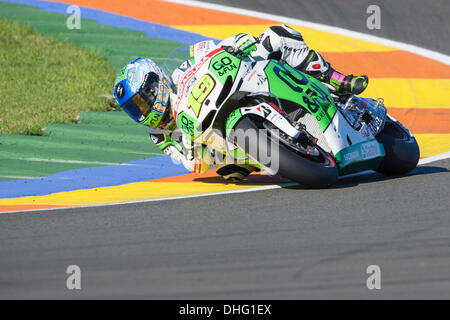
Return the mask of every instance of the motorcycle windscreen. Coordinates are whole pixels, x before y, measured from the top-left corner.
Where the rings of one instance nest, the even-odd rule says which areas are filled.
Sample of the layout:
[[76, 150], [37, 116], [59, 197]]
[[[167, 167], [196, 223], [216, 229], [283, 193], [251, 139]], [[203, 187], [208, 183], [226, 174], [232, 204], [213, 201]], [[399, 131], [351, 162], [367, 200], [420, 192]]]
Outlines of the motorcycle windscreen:
[[171, 74], [176, 70], [181, 67], [182, 69], [182, 64], [186, 61], [192, 58], [191, 55], [191, 49], [190, 51], [191, 46], [187, 45], [189, 46], [184, 46], [176, 49], [171, 52], [168, 56], [164, 62], [164, 66], [169, 73], [170, 74]]

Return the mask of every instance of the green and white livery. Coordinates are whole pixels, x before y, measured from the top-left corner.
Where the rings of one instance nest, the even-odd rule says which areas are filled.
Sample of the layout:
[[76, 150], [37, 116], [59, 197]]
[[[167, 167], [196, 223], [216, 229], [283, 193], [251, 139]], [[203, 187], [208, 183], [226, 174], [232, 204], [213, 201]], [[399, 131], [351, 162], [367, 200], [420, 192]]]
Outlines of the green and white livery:
[[[181, 49], [167, 61], [173, 62], [183, 54], [190, 55], [189, 68], [176, 72], [178, 92], [172, 111], [178, 127], [189, 140], [215, 151], [249, 163], [310, 187], [325, 187], [335, 182], [339, 176], [371, 169], [387, 174], [404, 174], [416, 167], [419, 157], [419, 150], [415, 138], [397, 121], [389, 115], [381, 99], [377, 100], [351, 95], [337, 97], [329, 92], [327, 87], [318, 80], [282, 62], [274, 60], [259, 60], [249, 56], [253, 43], [245, 42], [245, 46], [237, 50], [227, 46], [218, 47], [212, 42], [204, 42], [185, 49]], [[265, 153], [277, 158], [276, 170], [262, 158]], [[275, 144], [277, 148], [276, 155], [267, 147]], [[246, 139], [242, 139], [241, 134], [252, 131]]]

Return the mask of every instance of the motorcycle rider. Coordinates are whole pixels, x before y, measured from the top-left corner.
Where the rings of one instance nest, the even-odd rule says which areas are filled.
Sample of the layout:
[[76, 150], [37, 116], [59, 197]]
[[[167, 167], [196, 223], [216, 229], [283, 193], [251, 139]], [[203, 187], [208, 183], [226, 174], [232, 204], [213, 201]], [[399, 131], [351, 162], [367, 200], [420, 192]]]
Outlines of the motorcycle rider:
[[[242, 179], [257, 168], [248, 164], [226, 163], [215, 163], [210, 154], [205, 148], [193, 149], [192, 144], [181, 136], [174, 137], [173, 133], [177, 128], [171, 109], [177, 97], [177, 85], [187, 71], [193, 66], [190, 61], [186, 61], [169, 77], [162, 68], [148, 58], [138, 58], [126, 65], [119, 73], [116, 79], [114, 89], [114, 97], [125, 112], [135, 121], [150, 127], [150, 137], [160, 150], [182, 164], [190, 171], [196, 173], [203, 173], [209, 170], [212, 162], [217, 173], [227, 179]], [[368, 84], [367, 76], [344, 75], [330, 66], [317, 51], [310, 49], [299, 32], [285, 25], [268, 27], [257, 39], [250, 35], [242, 33], [224, 40], [216, 46], [236, 50], [243, 50], [244, 55], [261, 59], [275, 59], [286, 63], [293, 67], [314, 77], [322, 82], [336, 95], [350, 94], [358, 94], [365, 90]], [[204, 41], [193, 46], [194, 49], [203, 50], [205, 55], [211, 48], [213, 41]]]

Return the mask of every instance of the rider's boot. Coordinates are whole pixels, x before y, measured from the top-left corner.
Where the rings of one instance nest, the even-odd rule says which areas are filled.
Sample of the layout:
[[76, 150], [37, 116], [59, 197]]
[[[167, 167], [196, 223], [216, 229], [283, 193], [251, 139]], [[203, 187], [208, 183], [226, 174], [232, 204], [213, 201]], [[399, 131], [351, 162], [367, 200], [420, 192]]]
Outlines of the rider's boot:
[[259, 171], [259, 169], [251, 165], [244, 164], [240, 164], [214, 163], [214, 167], [217, 174], [221, 175], [224, 179], [228, 181], [232, 181], [241, 180], [247, 177], [251, 172], [255, 171]]
[[354, 94], [359, 94], [365, 90], [368, 84], [368, 77], [364, 75], [359, 76], [345, 75], [332, 68], [330, 64], [324, 60], [320, 54], [312, 49], [308, 56], [301, 65], [296, 68], [316, 78], [322, 82], [330, 85], [337, 95]]

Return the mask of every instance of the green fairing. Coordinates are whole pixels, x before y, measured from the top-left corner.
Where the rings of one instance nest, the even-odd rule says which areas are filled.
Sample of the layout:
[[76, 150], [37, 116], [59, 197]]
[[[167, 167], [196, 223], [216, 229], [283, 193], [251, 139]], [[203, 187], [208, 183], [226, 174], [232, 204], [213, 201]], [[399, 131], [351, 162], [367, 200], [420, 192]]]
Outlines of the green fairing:
[[[241, 109], [237, 109], [230, 113], [230, 114], [227, 119], [225, 124], [226, 132], [226, 136], [229, 136], [230, 132], [235, 126], [236, 124], [242, 117]], [[232, 151], [234, 157], [239, 159], [243, 158], [248, 157], [243, 150], [238, 147]], [[259, 169], [263, 168], [257, 163], [249, 158], [245, 161], [246, 164], [250, 164], [255, 166], [259, 168]]]
[[234, 127], [238, 121], [239, 120], [242, 118], [241, 110], [239, 109], [237, 109], [233, 111], [228, 117], [225, 124], [226, 132], [226, 133], [228, 137], [229, 133]]
[[366, 170], [370, 170], [377, 169], [381, 161], [385, 155], [385, 151], [383, 145], [377, 142], [380, 149], [381, 153], [378, 157], [371, 159], [366, 160], [364, 156], [361, 151], [361, 147], [365, 144], [376, 142], [376, 139], [372, 139], [358, 144], [352, 145], [344, 149], [337, 153], [335, 157], [339, 167], [339, 175], [345, 175]]
[[197, 130], [200, 124], [197, 120], [190, 116], [185, 112], [182, 112], [178, 114], [177, 119], [177, 123], [179, 128], [188, 136], [193, 140], [199, 136], [202, 132]]
[[328, 90], [320, 81], [287, 65], [277, 61], [271, 60], [266, 67], [265, 70], [269, 83], [270, 92], [276, 95], [278, 98], [290, 101], [301, 105], [314, 116], [323, 132], [327, 129], [337, 110]]
[[229, 75], [232, 77], [232, 81], [234, 82], [240, 67], [241, 61], [240, 59], [232, 55], [227, 52], [223, 52], [213, 57], [210, 63], [209, 67], [209, 71], [224, 85]]

